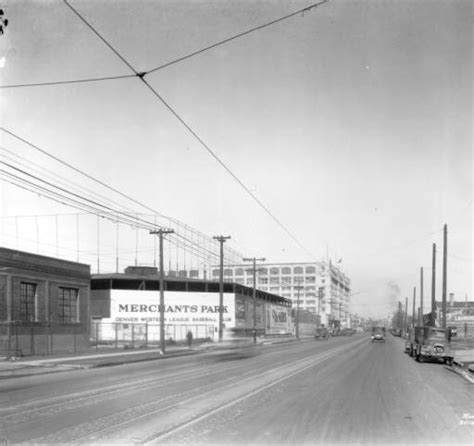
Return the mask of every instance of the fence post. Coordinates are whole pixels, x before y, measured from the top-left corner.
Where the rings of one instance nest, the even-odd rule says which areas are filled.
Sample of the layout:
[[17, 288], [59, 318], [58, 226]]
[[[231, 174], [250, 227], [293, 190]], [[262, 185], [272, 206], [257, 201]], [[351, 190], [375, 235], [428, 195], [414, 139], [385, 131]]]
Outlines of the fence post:
[[135, 329], [134, 331], [135, 324], [133, 322], [131, 325], [131, 348], [134, 349], [134, 333]]
[[30, 353], [31, 355], [35, 355], [35, 344], [34, 331], [34, 327], [32, 324], [30, 334]]
[[148, 346], [148, 322], [146, 322], [145, 327], [145, 348], [149, 347]]
[[115, 349], [118, 350], [118, 324], [119, 323], [115, 322]]
[[74, 354], [78, 353], [77, 352], [77, 348], [76, 333], [76, 328], [74, 325], [73, 330], [73, 342]]
[[17, 355], [19, 350], [19, 346], [18, 333], [18, 325], [16, 325], [15, 336], [15, 355]]

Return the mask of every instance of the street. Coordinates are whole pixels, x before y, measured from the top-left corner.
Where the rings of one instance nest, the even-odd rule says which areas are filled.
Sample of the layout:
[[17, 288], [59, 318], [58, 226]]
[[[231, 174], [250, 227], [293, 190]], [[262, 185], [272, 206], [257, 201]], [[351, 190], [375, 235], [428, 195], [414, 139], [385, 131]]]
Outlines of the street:
[[379, 444], [390, 443], [413, 444], [472, 444], [474, 428], [472, 416], [474, 412], [472, 386], [440, 364], [419, 364], [403, 353], [404, 340], [388, 336], [385, 343], [371, 343], [369, 334], [350, 337], [338, 337], [325, 341], [306, 340], [278, 345], [263, 346], [261, 354], [251, 358], [221, 361], [204, 354], [102, 368], [76, 370], [59, 373], [0, 380], [0, 442], [51, 443], [198, 444], [321, 444], [344, 443]]

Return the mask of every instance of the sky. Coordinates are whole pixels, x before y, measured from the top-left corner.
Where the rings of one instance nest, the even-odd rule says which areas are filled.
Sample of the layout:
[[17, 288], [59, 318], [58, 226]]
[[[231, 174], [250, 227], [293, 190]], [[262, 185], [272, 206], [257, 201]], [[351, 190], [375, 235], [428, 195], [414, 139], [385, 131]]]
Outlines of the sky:
[[[472, 299], [472, 6], [469, 0], [331, 0], [325, 4], [149, 74], [144, 78], [246, 187], [270, 211], [269, 215], [137, 77], [90, 83], [0, 89], [1, 126], [141, 202], [208, 235], [224, 234], [233, 237], [226, 243], [247, 257], [265, 257], [268, 262], [298, 262], [332, 258], [351, 279], [352, 309], [359, 314], [385, 316], [408, 296], [410, 306], [414, 286], [419, 287], [420, 267], [424, 268], [425, 296], [430, 296], [432, 243], [437, 243], [437, 298], [441, 298], [443, 225], [448, 224], [448, 290], [457, 300]], [[237, 34], [309, 6], [312, 1], [193, 1], [69, 0], [71, 4], [137, 72], [146, 71]], [[1, 86], [132, 74], [129, 68], [60, 0], [0, 1], [10, 24], [0, 38], [0, 82]], [[37, 250], [31, 227], [22, 226], [20, 243], [14, 239], [12, 217], [74, 213], [72, 209], [0, 181], [2, 245]], [[72, 180], [86, 184], [86, 180], [1, 131], [1, 146]], [[58, 240], [61, 245], [73, 245], [72, 222], [64, 215]], [[94, 243], [94, 225], [90, 222], [82, 227], [81, 246]], [[43, 216], [41, 234], [51, 236], [53, 222]], [[110, 192], [89, 181], [90, 190], [109, 196]], [[143, 250], [149, 242], [141, 235]]]

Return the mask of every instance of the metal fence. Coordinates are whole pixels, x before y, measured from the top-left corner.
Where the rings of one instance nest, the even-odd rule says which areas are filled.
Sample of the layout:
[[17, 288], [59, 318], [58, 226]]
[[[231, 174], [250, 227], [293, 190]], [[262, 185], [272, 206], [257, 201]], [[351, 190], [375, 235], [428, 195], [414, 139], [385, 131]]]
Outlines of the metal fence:
[[15, 357], [37, 355], [74, 354], [84, 350], [88, 347], [88, 337], [84, 326], [70, 324], [70, 326], [58, 325], [50, 323], [35, 323], [31, 324], [19, 321], [0, 322], [0, 356]]
[[[92, 321], [91, 327], [90, 340], [91, 344], [98, 349], [105, 346], [120, 348], [137, 348], [158, 347], [160, 344], [160, 324], [136, 323], [123, 323], [117, 322], [113, 323], [98, 321]], [[214, 341], [218, 335], [214, 327], [207, 325], [170, 325], [165, 325], [165, 340], [168, 345], [184, 344], [188, 342], [188, 333], [191, 331], [193, 342], [198, 343], [209, 341]]]

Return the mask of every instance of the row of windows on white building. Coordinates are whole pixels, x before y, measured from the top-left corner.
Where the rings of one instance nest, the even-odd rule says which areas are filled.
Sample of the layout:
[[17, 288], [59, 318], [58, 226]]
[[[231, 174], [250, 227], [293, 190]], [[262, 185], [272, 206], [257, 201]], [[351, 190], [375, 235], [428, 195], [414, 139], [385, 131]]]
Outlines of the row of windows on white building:
[[[267, 275], [271, 275], [312, 274], [316, 274], [317, 270], [315, 266], [296, 266], [292, 267], [288, 266], [284, 266], [280, 267], [268, 267], [270, 268], [262, 267], [258, 268], [258, 276]], [[237, 277], [246, 275], [252, 275], [253, 273], [252, 269], [241, 267], [236, 268], [224, 268], [223, 273], [224, 277], [229, 277], [233, 276]], [[213, 269], [212, 273], [213, 277], [218, 277], [220, 273], [220, 269]], [[320, 270], [322, 275], [325, 273], [325, 267], [321, 266]]]

